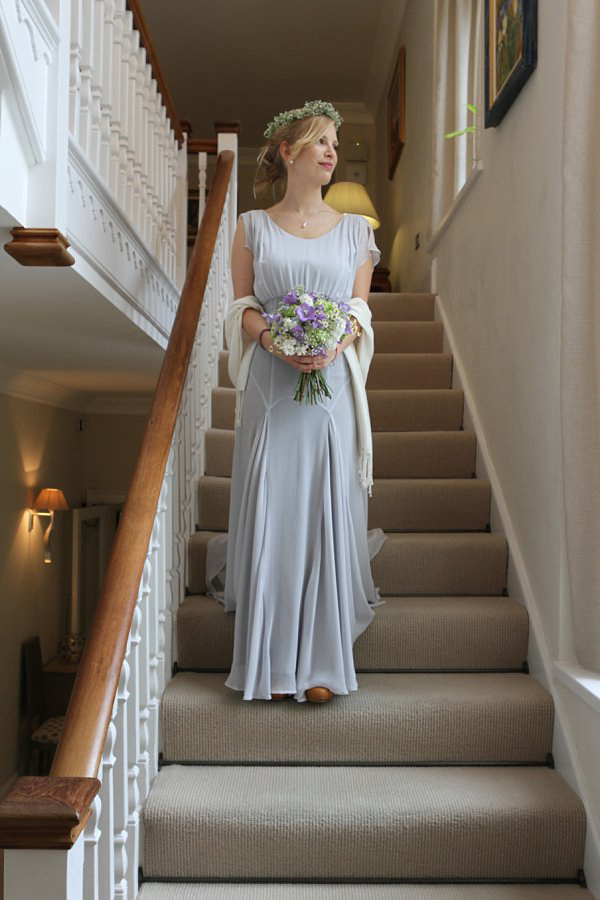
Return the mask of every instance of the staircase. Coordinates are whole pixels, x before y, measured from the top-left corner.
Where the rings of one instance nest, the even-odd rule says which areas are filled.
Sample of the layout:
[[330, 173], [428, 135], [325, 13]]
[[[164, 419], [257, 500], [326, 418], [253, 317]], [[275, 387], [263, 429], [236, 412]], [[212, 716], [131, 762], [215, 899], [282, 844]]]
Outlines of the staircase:
[[226, 353], [220, 359], [220, 386], [213, 392], [212, 428], [206, 435], [206, 475], [199, 481], [199, 529], [189, 546], [189, 594], [178, 616], [178, 670], [163, 698], [163, 763], [144, 812], [143, 883], [139, 900], [289, 900], [426, 900], [517, 898], [536, 900], [581, 900], [592, 895], [579, 886], [586, 832], [583, 805], [552, 766], [553, 703], [549, 694], [527, 672], [528, 617], [524, 608], [506, 595], [507, 546], [503, 537], [489, 532], [490, 484], [475, 477], [476, 435], [462, 431], [463, 395], [452, 387], [452, 357], [443, 351], [443, 326], [435, 320], [432, 295], [371, 295], [376, 350], [367, 385], [373, 427], [375, 480], [368, 525], [383, 528], [389, 537], [373, 563], [374, 579], [386, 601], [354, 648], [360, 691], [321, 707], [292, 701], [247, 703], [223, 686], [232, 653], [233, 617], [203, 594], [206, 543], [215, 532], [226, 530], [233, 442], [234, 392], [227, 378]]

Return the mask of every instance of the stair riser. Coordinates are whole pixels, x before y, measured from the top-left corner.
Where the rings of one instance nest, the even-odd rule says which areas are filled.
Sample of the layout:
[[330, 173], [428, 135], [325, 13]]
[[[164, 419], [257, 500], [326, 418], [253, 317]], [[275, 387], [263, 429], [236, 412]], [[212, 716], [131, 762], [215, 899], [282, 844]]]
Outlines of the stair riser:
[[[388, 598], [385, 604], [377, 608], [374, 620], [354, 644], [354, 658], [357, 671], [453, 671], [520, 670], [527, 656], [528, 634], [528, 619], [524, 608], [508, 598], [414, 598]], [[225, 614], [221, 605], [209, 597], [189, 597], [179, 609], [178, 618], [179, 649], [178, 664], [183, 669], [229, 671], [233, 650], [234, 613]]]
[[435, 299], [433, 294], [390, 293], [392, 294], [374, 293], [369, 295], [369, 305], [371, 310], [373, 322], [378, 321], [433, 321], [435, 308]]
[[312, 764], [494, 764], [545, 763], [552, 744], [553, 708], [551, 697], [528, 675], [366, 675], [358, 678], [360, 695], [336, 698], [325, 710], [316, 710], [309, 705], [258, 703], [251, 708], [225, 686], [225, 675], [179, 674], [171, 683], [163, 701], [164, 760], [170, 763], [200, 761], [207, 763]]
[[[373, 435], [374, 469], [374, 478], [471, 478], [475, 470], [476, 452], [475, 434], [468, 432], [420, 432], [414, 433], [378, 432]], [[234, 431], [209, 429], [205, 436], [206, 474], [210, 476], [230, 477], [231, 473], [234, 444]]]
[[[372, 430], [376, 432], [448, 431], [461, 429], [463, 416], [463, 395], [461, 391], [448, 390], [414, 391], [409, 390], [403, 391], [376, 390], [367, 392]], [[218, 388], [212, 392], [212, 428], [233, 430], [234, 425], [235, 393], [234, 389]]]
[[374, 345], [377, 353], [443, 353], [443, 326], [441, 322], [405, 322], [373, 321]]
[[[479, 769], [476, 776], [468, 769], [355, 769], [279, 767], [209, 767], [196, 771], [168, 765], [159, 773], [153, 801], [144, 813], [144, 871], [151, 877], [266, 879], [482, 880], [566, 878], [575, 879], [584, 856], [585, 815], [581, 804], [553, 771], [530, 769]], [[171, 828], [166, 835], [160, 810], [164, 809]]]
[[[474, 479], [446, 480], [436, 479], [412, 480], [388, 480], [374, 483], [372, 497], [369, 504], [369, 528], [383, 528], [386, 532], [451, 531], [480, 531], [485, 529], [489, 521], [491, 489], [488, 482]], [[215, 531], [227, 531], [230, 496], [230, 479], [205, 477], [200, 479], [198, 489], [198, 525], [200, 530]]]
[[[484, 535], [474, 543], [450, 540], [441, 544], [435, 540], [430, 541], [426, 534], [413, 541], [411, 536], [396, 535], [396, 540], [389, 538], [372, 562], [373, 578], [383, 596], [425, 596], [429, 595], [448, 596], [496, 596], [503, 593], [506, 583], [507, 549], [505, 541], [493, 535]], [[205, 592], [205, 534], [193, 535], [189, 543], [189, 593], [200, 594]]]
[[[373, 358], [369, 371], [366, 389], [446, 389], [452, 386], [452, 359], [450, 354], [380, 354], [376, 353]], [[228, 352], [222, 352], [219, 356], [219, 386], [233, 388], [228, 372]]]
[[494, 596], [502, 593], [506, 583], [507, 552], [505, 543], [492, 541], [474, 547], [446, 545], [440, 546], [410, 541], [406, 543], [388, 540], [371, 563], [374, 581], [383, 596], [421, 596], [436, 595], [443, 596], [490, 595]]

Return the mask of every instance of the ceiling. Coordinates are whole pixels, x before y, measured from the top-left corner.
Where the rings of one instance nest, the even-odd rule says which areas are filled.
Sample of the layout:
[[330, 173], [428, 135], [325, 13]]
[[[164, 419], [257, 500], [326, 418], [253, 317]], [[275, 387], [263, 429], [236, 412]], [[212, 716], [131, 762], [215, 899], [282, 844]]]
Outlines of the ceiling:
[[[164, 351], [114, 306], [72, 267], [45, 268], [23, 267], [0, 249], [0, 302], [1, 316], [0, 339], [0, 389], [81, 410], [90, 410], [96, 397], [128, 399], [132, 405], [153, 392]], [[0, 246], [10, 240], [8, 229], [0, 228]]]
[[265, 126], [280, 111], [303, 105], [306, 99], [325, 99], [341, 106], [343, 115], [347, 104], [362, 121], [374, 120], [395, 54], [405, 0], [299, 0], [295, 3], [282, 0], [219, 0], [204, 3], [197, 0], [139, 0], [179, 118], [191, 121], [195, 138], [213, 138], [215, 121], [240, 120], [242, 129], [240, 141], [242, 147], [259, 147]]

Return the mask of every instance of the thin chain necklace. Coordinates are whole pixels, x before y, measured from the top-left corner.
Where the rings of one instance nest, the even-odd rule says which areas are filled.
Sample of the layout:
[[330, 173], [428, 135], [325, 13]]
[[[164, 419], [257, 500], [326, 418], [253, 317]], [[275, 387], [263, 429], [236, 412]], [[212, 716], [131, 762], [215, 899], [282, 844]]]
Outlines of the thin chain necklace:
[[[300, 225], [301, 229], [305, 229], [307, 226], [309, 220], [326, 205], [323, 202], [319, 207], [308, 214], [304, 220]], [[295, 215], [302, 215], [297, 211], [288, 210]]]

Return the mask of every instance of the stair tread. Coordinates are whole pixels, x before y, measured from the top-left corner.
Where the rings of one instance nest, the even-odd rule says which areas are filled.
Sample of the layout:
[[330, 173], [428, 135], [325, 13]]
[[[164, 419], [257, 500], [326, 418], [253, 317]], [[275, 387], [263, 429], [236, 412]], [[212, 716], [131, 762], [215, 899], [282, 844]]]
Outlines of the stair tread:
[[575, 878], [584, 858], [585, 814], [581, 801], [556, 771], [538, 767], [391, 767], [165, 766], [154, 781], [144, 813], [144, 871], [148, 876], [219, 878], [384, 878], [477, 879]]
[[138, 900], [363, 900], [466, 900], [591, 900], [594, 895], [576, 885], [552, 884], [531, 885], [523, 884], [416, 885], [346, 884], [274, 884], [262, 883], [194, 884], [154, 883], [148, 882], [143, 885], [138, 895]]
[[545, 763], [552, 744], [553, 706], [551, 695], [529, 675], [509, 673], [487, 674], [359, 674], [357, 693], [336, 697], [323, 709], [316, 709], [309, 703], [279, 702], [244, 703], [240, 694], [225, 687], [225, 675], [179, 672], [170, 683], [163, 698], [164, 758], [166, 762], [371, 764]]
[[[509, 597], [468, 596], [464, 597], [387, 597], [384, 604], [377, 608], [375, 619], [354, 645], [354, 657], [357, 671], [399, 670], [416, 671], [520, 670], [527, 654], [528, 616], [524, 607]], [[228, 670], [231, 664], [233, 640], [234, 616], [223, 613], [223, 607], [212, 598], [201, 595], [193, 595], [186, 598], [179, 610], [179, 663], [183, 668]]]

